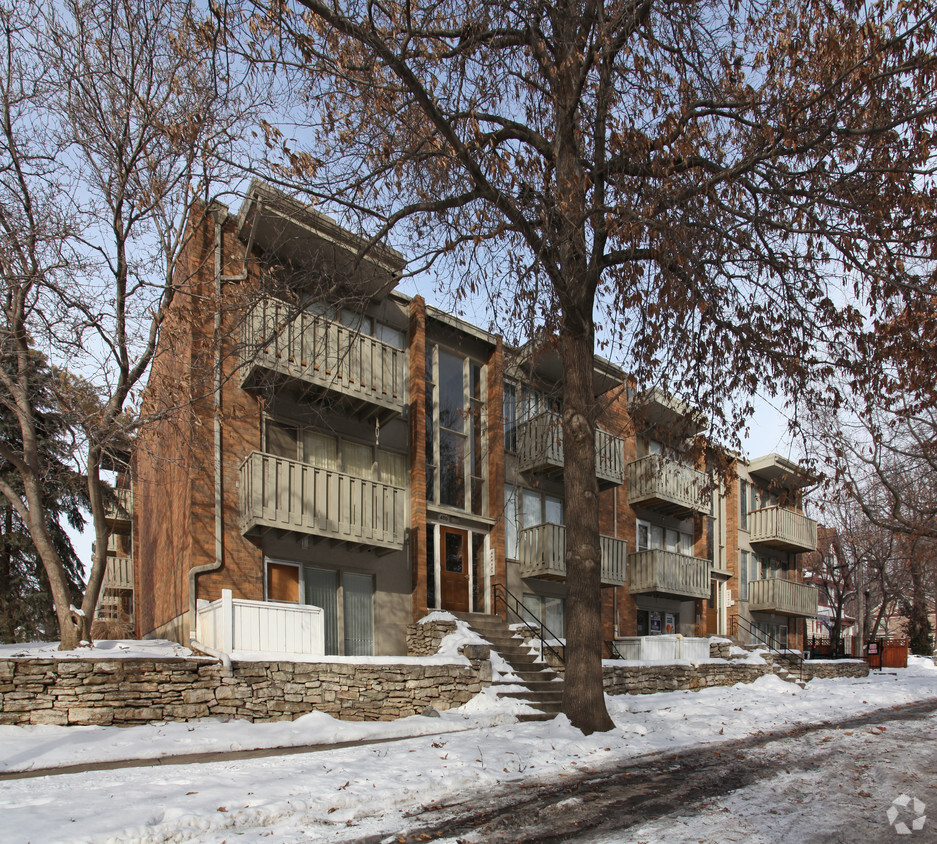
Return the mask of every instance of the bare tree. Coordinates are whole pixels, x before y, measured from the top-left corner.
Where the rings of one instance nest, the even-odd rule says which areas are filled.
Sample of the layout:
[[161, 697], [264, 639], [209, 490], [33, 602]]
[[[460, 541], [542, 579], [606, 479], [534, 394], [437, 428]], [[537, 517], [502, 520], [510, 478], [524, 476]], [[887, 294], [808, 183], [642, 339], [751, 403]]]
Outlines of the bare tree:
[[711, 432], [736, 443], [738, 419], [725, 415], [724, 398], [757, 389], [825, 390], [836, 367], [867, 382], [864, 316], [887, 321], [929, 288], [929, 247], [907, 233], [933, 230], [931, 136], [936, 94], [924, 80], [935, 69], [932, 7], [921, 0], [889, 5], [770, 0], [671, 3], [634, 0], [364, 3], [315, 0], [270, 4], [258, 0], [249, 32], [256, 62], [280, 74], [293, 73], [300, 96], [290, 118], [307, 128], [266, 127], [272, 150], [286, 150], [271, 178], [296, 185], [349, 220], [372, 221], [373, 243], [396, 231], [413, 245], [415, 264], [431, 266], [463, 295], [483, 291], [503, 320], [556, 334], [564, 365], [563, 424], [567, 490], [568, 660], [563, 709], [586, 732], [611, 727], [602, 698], [598, 527], [594, 443], [597, 404], [591, 385], [597, 323], [639, 382], [655, 381], [701, 406], [714, 422]]
[[[125, 450], [137, 422], [134, 390], [151, 364], [164, 317], [186, 270], [175, 263], [197, 223], [187, 217], [191, 208], [207, 214], [216, 184], [225, 185], [230, 171], [224, 163], [241, 140], [254, 89], [217, 64], [211, 32], [196, 23], [188, 0], [69, 0], [33, 9], [17, 50], [41, 69], [46, 86], [44, 97], [25, 104], [21, 122], [29, 129], [42, 127], [42, 151], [53, 149], [58, 189], [52, 221], [63, 215], [69, 225], [46, 236], [50, 248], [68, 255], [60, 264], [66, 280], [44, 273], [24, 295], [35, 302], [11, 313], [13, 337], [20, 337], [23, 355], [40, 345], [59, 368], [71, 372], [57, 381], [57, 398], [80, 440], [95, 534], [95, 550], [81, 606], [69, 614], [68, 603], [55, 594], [63, 649], [88, 638], [105, 570], [110, 529], [106, 511], [113, 500], [106, 474], [115, 453]], [[59, 576], [61, 560], [36, 543], [51, 581]], [[49, 226], [44, 215], [36, 215], [36, 227]], [[30, 396], [24, 391], [21, 403], [28, 407]]]

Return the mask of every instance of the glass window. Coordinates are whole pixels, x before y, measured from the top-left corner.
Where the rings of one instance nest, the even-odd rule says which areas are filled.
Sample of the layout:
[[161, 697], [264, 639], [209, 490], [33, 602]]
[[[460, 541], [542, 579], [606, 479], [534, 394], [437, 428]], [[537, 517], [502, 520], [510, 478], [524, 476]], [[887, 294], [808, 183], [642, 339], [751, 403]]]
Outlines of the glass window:
[[682, 553], [681, 538], [680, 532], [672, 529], [666, 529], [665, 534], [665, 550], [676, 553]]
[[744, 601], [748, 601], [748, 580], [749, 552], [745, 550], [740, 550], [739, 575], [739, 600]]
[[338, 451], [336, 437], [306, 429], [303, 433], [303, 448], [305, 461], [320, 468], [332, 471], [338, 470]]
[[739, 524], [741, 530], [748, 530], [748, 482], [740, 478], [739, 483], [740, 519]]
[[531, 490], [523, 489], [521, 502], [522, 506], [521, 520], [524, 528], [534, 527], [542, 523], [541, 502], [541, 498], [540, 493]]
[[338, 644], [338, 573], [335, 571], [306, 567], [304, 572], [305, 590], [305, 603], [312, 606], [322, 607], [324, 613], [323, 617], [325, 632], [325, 653], [332, 655], [339, 653]]
[[445, 430], [441, 430], [439, 446], [440, 450], [440, 467], [439, 499], [441, 504], [464, 508], [465, 500], [464, 437]]
[[544, 497], [544, 522], [560, 525], [564, 524], [563, 517], [563, 503], [562, 499], [548, 495]]
[[650, 549], [650, 526], [646, 523], [638, 522], [637, 529], [637, 551], [644, 551]]
[[380, 478], [383, 483], [398, 487], [405, 487], [407, 478], [407, 468], [405, 455], [383, 449], [378, 449], [378, 462], [380, 473]]
[[272, 455], [289, 459], [296, 460], [298, 456], [297, 431], [296, 427], [286, 426], [271, 420], [267, 420], [266, 427], [267, 452]]
[[484, 597], [485, 593], [485, 562], [484, 545], [485, 539], [484, 534], [472, 532], [471, 536], [472, 552], [472, 608], [474, 612], [484, 613], [486, 609]]
[[377, 322], [375, 331], [377, 339], [393, 347], [401, 350], [406, 348], [406, 334], [405, 332], [382, 323]]
[[693, 538], [691, 534], [680, 532], [680, 553], [686, 556], [693, 556]]
[[373, 478], [374, 449], [370, 446], [343, 440], [342, 447], [342, 459], [344, 472], [355, 477], [369, 480]]
[[513, 559], [519, 559], [518, 515], [517, 510], [518, 501], [516, 488], [512, 485], [505, 484], [505, 549], [506, 557]]
[[656, 525], [651, 525], [650, 532], [651, 541], [650, 546], [653, 549], [662, 549], [664, 546], [664, 531], [663, 527]]
[[445, 553], [444, 566], [446, 572], [457, 573], [462, 573], [464, 570], [464, 538], [461, 533], [445, 532]]
[[431, 609], [436, 607], [435, 568], [435, 529], [433, 525], [427, 525], [426, 530], [427, 549], [426, 564], [427, 598], [427, 607]]
[[465, 431], [465, 400], [463, 375], [464, 363], [462, 358], [440, 349], [438, 353], [439, 381], [439, 423], [441, 427], [460, 433]]
[[503, 407], [504, 419], [504, 425], [505, 451], [510, 452], [517, 452], [517, 402], [516, 389], [515, 385], [509, 382], [504, 382], [504, 389]]
[[346, 572], [342, 576], [344, 641], [344, 655], [349, 656], [373, 656], [373, 577], [368, 575]]
[[653, 440], [648, 440], [648, 454], [662, 454], [662, 445], [659, 441]]
[[545, 634], [547, 638], [552, 637], [565, 638], [564, 600], [558, 597], [548, 596], [542, 596], [528, 593], [523, 595], [523, 604], [528, 613], [525, 613], [525, 622], [533, 624], [535, 618], [537, 623], [543, 623], [547, 630]]

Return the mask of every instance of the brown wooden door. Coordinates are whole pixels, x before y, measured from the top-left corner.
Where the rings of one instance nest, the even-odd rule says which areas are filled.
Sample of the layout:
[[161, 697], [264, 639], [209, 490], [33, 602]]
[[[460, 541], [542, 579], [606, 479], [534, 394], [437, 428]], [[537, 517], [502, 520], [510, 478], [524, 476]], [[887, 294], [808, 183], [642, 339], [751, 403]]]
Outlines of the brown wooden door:
[[468, 532], [442, 526], [440, 531], [441, 541], [441, 557], [440, 561], [442, 609], [467, 612], [469, 608], [469, 585]]

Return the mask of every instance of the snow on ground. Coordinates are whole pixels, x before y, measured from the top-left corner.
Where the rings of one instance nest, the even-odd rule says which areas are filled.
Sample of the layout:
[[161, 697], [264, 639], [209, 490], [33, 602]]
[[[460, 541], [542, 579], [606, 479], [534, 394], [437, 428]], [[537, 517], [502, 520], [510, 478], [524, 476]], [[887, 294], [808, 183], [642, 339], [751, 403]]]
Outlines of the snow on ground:
[[[562, 716], [553, 721], [517, 724], [506, 711], [507, 703], [480, 696], [463, 708], [435, 718], [412, 718], [385, 725], [345, 724], [318, 714], [281, 725], [208, 722], [126, 728], [0, 728], [0, 758], [8, 769], [29, 759], [45, 765], [90, 758], [122, 742], [111, 757], [210, 749], [264, 746], [277, 729], [276, 744], [343, 740], [355, 730], [400, 730], [413, 736], [397, 742], [336, 749], [324, 752], [222, 762], [126, 769], [8, 781], [0, 784], [0, 842], [198, 841], [202, 842], [241, 841], [338, 841], [365, 835], [390, 835], [437, 818], [442, 803], [483, 798], [506, 783], [543, 780], [648, 754], [653, 755], [691, 745], [728, 740], [797, 724], [839, 719], [905, 702], [937, 697], [937, 670], [932, 661], [913, 659], [908, 669], [882, 672], [862, 679], [812, 680], [805, 690], [769, 675], [747, 685], [642, 696], [608, 697], [609, 708], [617, 729], [585, 737]], [[437, 730], [475, 727], [442, 735], [414, 735], [428, 724]]]

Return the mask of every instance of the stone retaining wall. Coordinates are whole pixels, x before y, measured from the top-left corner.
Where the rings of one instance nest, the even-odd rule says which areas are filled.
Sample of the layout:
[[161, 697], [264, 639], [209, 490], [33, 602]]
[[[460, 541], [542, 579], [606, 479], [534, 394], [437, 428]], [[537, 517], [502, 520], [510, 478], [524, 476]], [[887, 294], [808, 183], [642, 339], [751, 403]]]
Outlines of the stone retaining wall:
[[407, 651], [409, 656], [428, 656], [437, 654], [442, 640], [446, 636], [456, 631], [457, 627], [455, 620], [437, 620], [420, 623], [412, 623], [407, 626]]
[[731, 662], [689, 664], [665, 664], [650, 666], [609, 665], [606, 661], [603, 667], [605, 692], [612, 695], [627, 694], [648, 694], [678, 690], [695, 690], [713, 686], [724, 686], [751, 682], [768, 673], [772, 673], [770, 666], [745, 664]]
[[869, 675], [869, 664], [862, 660], [805, 660], [803, 664], [804, 672], [804, 679], [809, 680], [815, 678], [827, 679], [845, 677], [864, 677]]
[[256, 721], [291, 720], [315, 709], [346, 720], [389, 720], [420, 713], [428, 706], [443, 710], [464, 704], [491, 682], [491, 668], [487, 656], [487, 648], [469, 654], [471, 665], [447, 664], [375, 664], [276, 662], [235, 662], [230, 670], [215, 661], [192, 659], [147, 659], [93, 660], [13, 659], [0, 661], [0, 724], [130, 725], [156, 721], [183, 721], [210, 716], [225, 716]]

